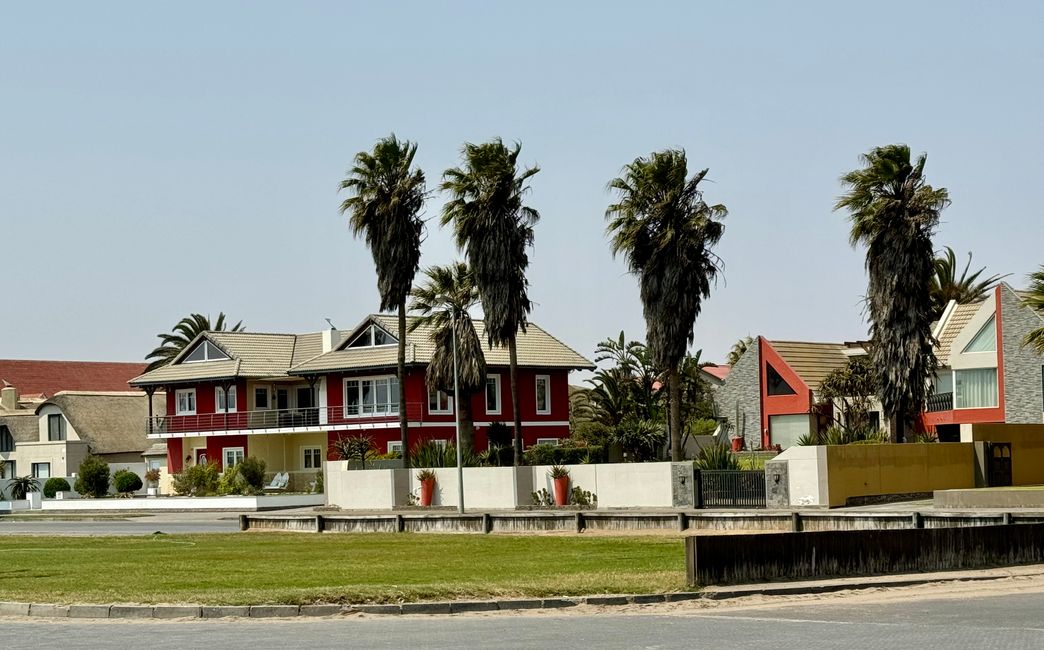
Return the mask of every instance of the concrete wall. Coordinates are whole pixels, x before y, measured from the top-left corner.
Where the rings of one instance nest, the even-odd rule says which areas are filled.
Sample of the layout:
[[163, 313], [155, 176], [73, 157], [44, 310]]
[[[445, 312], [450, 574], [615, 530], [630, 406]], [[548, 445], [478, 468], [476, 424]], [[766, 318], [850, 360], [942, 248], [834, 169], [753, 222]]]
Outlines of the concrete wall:
[[1028, 333], [1043, 326], [1044, 322], [1039, 315], [1028, 309], [1007, 285], [1003, 284], [998, 288], [1002, 318], [1001, 339], [998, 343], [1003, 353], [1005, 402], [1004, 421], [1010, 423], [1029, 423], [1038, 424], [1044, 422], [1044, 386], [1042, 382], [1042, 368], [1044, 364], [1044, 357], [1032, 347], [1023, 345], [1023, 340]]
[[962, 439], [967, 437], [976, 442], [1009, 442], [1012, 446], [1012, 482], [1015, 486], [1044, 484], [1044, 424], [974, 424], [972, 425], [962, 425]]
[[[786, 463], [787, 491], [789, 495], [789, 505], [798, 506], [829, 506], [827, 476], [827, 458], [825, 446], [794, 446], [785, 450], [771, 461], [774, 467], [777, 463]], [[766, 475], [769, 476], [769, 463], [766, 463]]]
[[347, 461], [327, 461], [326, 466], [325, 489], [325, 504], [347, 509], [360, 510], [376, 510], [391, 509], [398, 505], [405, 505], [408, 488], [408, 477], [400, 470], [383, 469], [379, 470], [347, 470]]
[[760, 429], [761, 421], [760, 370], [761, 363], [758, 340], [755, 340], [735, 364], [723, 383], [714, 392], [714, 400], [719, 416], [727, 419], [731, 425], [730, 435], [741, 434], [748, 449], [755, 449], [761, 446], [762, 438]]

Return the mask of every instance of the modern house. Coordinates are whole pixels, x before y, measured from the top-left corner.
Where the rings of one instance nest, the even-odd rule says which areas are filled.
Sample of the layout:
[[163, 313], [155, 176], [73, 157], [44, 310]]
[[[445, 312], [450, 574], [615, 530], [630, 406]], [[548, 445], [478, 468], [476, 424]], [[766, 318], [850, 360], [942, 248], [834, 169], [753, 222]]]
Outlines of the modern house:
[[[841, 417], [832, 403], [821, 398], [819, 392], [822, 382], [832, 371], [845, 365], [851, 357], [867, 354], [863, 343], [833, 343], [790, 341], [774, 341], [758, 336], [737, 361], [715, 389], [714, 397], [719, 416], [729, 423], [730, 435], [743, 436], [746, 448], [751, 449], [792, 446], [803, 436], [815, 431], [825, 430]], [[881, 426], [883, 421], [878, 407], [870, 412], [871, 425]]]
[[[455, 411], [452, 396], [426, 387], [425, 370], [435, 350], [429, 327], [420, 327], [406, 336], [406, 381], [401, 388], [396, 375], [397, 320], [394, 316], [370, 315], [351, 331], [330, 330], [306, 334], [207, 332], [198, 336], [168, 365], [130, 380], [150, 396], [160, 390], [167, 392], [166, 411], [156, 407], [141, 424], [144, 435], [167, 443], [167, 470], [175, 474], [188, 465], [213, 462], [223, 469], [249, 455], [262, 457], [270, 470], [290, 473], [293, 486], [306, 484], [331, 456], [330, 447], [340, 436], [369, 434], [381, 452], [399, 451], [399, 390], [405, 390], [410, 442], [426, 439], [450, 441], [454, 434]], [[593, 369], [593, 364], [533, 323], [517, 338], [518, 384], [524, 445], [557, 441], [568, 436], [568, 373], [575, 369]], [[512, 420], [507, 350], [487, 346], [482, 320], [474, 323], [482, 342], [488, 373], [485, 390], [471, 396], [476, 448], [486, 448], [486, 431], [492, 422]]]
[[1044, 325], [1044, 315], [1025, 305], [1019, 292], [1002, 282], [985, 301], [963, 304], [949, 303], [933, 332], [938, 341], [937, 356], [939, 369], [920, 424], [925, 430], [935, 432], [941, 441], [959, 441], [962, 424], [989, 423], [1012, 423], [1039, 424], [1044, 422], [1044, 357], [1034, 349], [1023, 344], [1026, 334]]

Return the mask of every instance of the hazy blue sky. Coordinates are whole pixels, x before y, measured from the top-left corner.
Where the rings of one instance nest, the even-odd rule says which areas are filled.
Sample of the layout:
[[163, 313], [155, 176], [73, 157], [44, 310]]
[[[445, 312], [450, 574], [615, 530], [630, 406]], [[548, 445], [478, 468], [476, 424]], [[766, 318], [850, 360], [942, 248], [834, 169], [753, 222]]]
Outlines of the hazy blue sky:
[[[327, 317], [346, 329], [377, 307], [372, 260], [339, 216], [337, 185], [354, 154], [390, 132], [419, 142], [418, 160], [433, 185], [458, 159], [460, 143], [498, 136], [523, 142], [522, 160], [542, 166], [528, 201], [541, 212], [530, 274], [534, 320], [588, 356], [597, 341], [624, 329], [633, 337], [645, 336], [635, 281], [609, 253], [603, 231], [607, 181], [634, 157], [671, 145], [686, 148], [692, 169], [711, 168], [705, 197], [730, 209], [720, 250], [727, 270], [696, 324], [696, 347], [718, 360], [740, 335], [849, 341], [866, 335], [860, 303], [865, 287], [863, 252], [849, 248], [845, 216], [831, 211], [840, 177], [872, 146], [901, 141], [928, 154], [928, 181], [949, 188], [953, 202], [935, 239], [997, 272], [1011, 272], [1016, 286], [1044, 260], [1044, 229], [1038, 204], [1043, 138], [1044, 3], [525, 2], [203, 3], [179, 2], [2, 3], [0, 12], [0, 358], [139, 360], [178, 319], [189, 312], [226, 313], [256, 331], [317, 331]], [[436, 220], [443, 198], [429, 203], [423, 264], [450, 262], [457, 253]]]

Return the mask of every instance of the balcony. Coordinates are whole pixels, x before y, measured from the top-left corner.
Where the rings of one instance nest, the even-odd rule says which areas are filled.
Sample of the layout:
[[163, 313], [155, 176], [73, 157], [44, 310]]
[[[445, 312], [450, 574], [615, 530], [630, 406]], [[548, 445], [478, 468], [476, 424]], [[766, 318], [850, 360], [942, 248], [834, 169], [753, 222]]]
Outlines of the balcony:
[[[398, 405], [392, 405], [387, 409], [379, 410], [372, 405], [347, 407], [319, 407], [288, 409], [275, 409], [240, 412], [163, 416], [156, 416], [146, 419], [146, 434], [159, 436], [173, 434], [185, 434], [199, 432], [213, 432], [263, 430], [270, 432], [281, 430], [291, 431], [320, 430], [330, 426], [358, 423], [398, 421]], [[411, 421], [423, 421], [426, 416], [423, 402], [412, 402], [407, 404], [407, 415]], [[428, 419], [446, 419], [447, 416], [428, 416]]]
[[930, 394], [926, 401], [926, 412], [940, 412], [953, 410], [953, 392]]

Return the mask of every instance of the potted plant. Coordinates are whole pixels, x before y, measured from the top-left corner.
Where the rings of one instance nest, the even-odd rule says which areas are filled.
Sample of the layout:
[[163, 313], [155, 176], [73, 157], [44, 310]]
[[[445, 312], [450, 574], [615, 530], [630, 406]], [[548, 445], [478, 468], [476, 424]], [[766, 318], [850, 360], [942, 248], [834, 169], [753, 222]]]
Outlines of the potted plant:
[[421, 485], [420, 492], [420, 505], [426, 507], [431, 506], [436, 480], [436, 475], [434, 471], [430, 469], [423, 469], [418, 472], [416, 476]]
[[31, 476], [14, 477], [9, 484], [10, 494], [12, 501], [28, 500], [30, 508], [38, 508], [40, 499], [40, 486], [36, 479]]
[[144, 476], [147, 486], [147, 496], [152, 497], [157, 496], [158, 492], [158, 482], [160, 478], [160, 470], [157, 468], [150, 468], [145, 472]]
[[743, 450], [744, 444], [744, 439], [741, 435], [737, 434], [733, 434], [730, 438], [731, 446], [733, 452], [739, 452]]
[[556, 505], [560, 507], [568, 505], [569, 497], [570, 473], [567, 468], [559, 465], [554, 465], [549, 472], [549, 474], [553, 481], [553, 488]]

